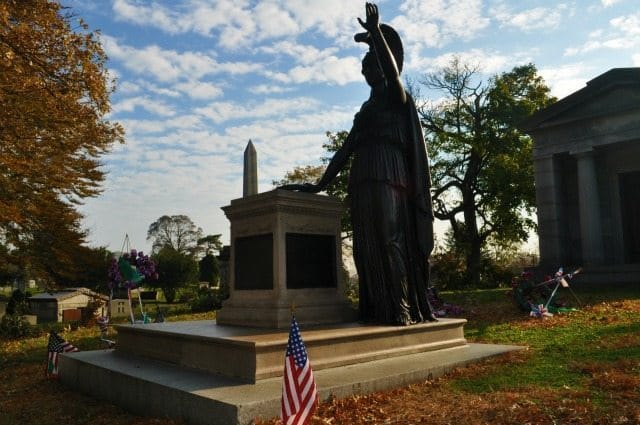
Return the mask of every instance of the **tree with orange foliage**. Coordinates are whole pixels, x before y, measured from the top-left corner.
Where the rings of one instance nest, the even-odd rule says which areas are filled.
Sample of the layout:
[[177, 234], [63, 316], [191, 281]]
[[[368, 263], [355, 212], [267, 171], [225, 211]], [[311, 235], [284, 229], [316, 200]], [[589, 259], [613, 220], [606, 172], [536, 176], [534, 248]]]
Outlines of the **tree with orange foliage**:
[[106, 57], [96, 33], [57, 2], [44, 0], [1, 0], [0, 5], [0, 122], [0, 243], [13, 250], [24, 250], [32, 253], [38, 238], [44, 234], [60, 236], [66, 232], [72, 249], [83, 243], [85, 235], [79, 225], [81, 216], [74, 208], [82, 199], [99, 195], [104, 175], [99, 158], [116, 143], [125, 141], [123, 127], [104, 118], [110, 110], [110, 96], [115, 88], [105, 67]]

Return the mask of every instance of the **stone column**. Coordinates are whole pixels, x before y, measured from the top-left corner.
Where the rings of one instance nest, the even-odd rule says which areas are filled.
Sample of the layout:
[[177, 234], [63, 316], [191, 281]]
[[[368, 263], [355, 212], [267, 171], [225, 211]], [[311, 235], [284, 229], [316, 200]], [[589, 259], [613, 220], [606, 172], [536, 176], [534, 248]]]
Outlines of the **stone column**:
[[561, 181], [560, 172], [552, 154], [536, 157], [534, 161], [536, 188], [539, 242], [540, 258], [540, 262], [543, 267], [556, 267], [563, 262], [563, 255], [561, 231], [562, 221], [564, 220], [563, 213], [563, 206], [559, 194]]
[[598, 191], [597, 176], [595, 161], [592, 149], [584, 151], [571, 153], [577, 158], [579, 202], [579, 210], [583, 261], [585, 265], [590, 265], [602, 264], [603, 258], [602, 227], [600, 209], [600, 203]]

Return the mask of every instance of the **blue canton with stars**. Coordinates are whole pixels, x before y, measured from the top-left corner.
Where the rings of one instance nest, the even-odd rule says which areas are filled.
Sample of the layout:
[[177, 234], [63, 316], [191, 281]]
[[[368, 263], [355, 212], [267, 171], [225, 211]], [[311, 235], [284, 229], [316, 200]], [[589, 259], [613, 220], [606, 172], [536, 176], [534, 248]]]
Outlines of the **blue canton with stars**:
[[293, 318], [288, 342], [286, 356], [294, 356], [296, 366], [302, 368], [306, 364], [307, 360], [307, 355], [305, 346], [301, 338], [297, 321]]

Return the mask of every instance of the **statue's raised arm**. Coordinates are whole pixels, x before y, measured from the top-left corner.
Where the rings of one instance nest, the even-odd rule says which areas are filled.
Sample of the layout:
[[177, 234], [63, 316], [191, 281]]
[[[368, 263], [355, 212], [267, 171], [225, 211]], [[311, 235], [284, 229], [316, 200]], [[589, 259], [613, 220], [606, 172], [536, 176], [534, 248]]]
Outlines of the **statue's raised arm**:
[[[406, 103], [406, 94], [400, 76], [400, 68], [394, 57], [390, 43], [394, 44], [395, 55], [403, 55], [401, 42], [397, 34], [392, 28], [387, 25], [381, 26], [379, 13], [377, 5], [370, 3], [366, 3], [366, 21], [358, 20], [360, 24], [368, 32], [356, 34], [354, 38], [356, 42], [363, 42], [367, 43], [375, 54], [383, 73], [388, 88], [391, 92], [394, 98], [402, 104]], [[387, 41], [387, 37], [392, 38]]]

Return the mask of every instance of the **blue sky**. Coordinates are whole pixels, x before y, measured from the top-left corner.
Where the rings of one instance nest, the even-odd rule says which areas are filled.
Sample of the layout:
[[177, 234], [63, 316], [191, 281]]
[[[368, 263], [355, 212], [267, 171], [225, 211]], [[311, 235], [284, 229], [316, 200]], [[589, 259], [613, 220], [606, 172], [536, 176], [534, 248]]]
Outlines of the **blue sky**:
[[[259, 191], [272, 190], [271, 182], [295, 166], [319, 163], [326, 131], [349, 130], [353, 116], [369, 93], [360, 71], [360, 60], [366, 48], [353, 42], [353, 33], [362, 31], [356, 17], [364, 18], [364, 2], [349, 0], [197, 0], [153, 1], [131, 0], [61, 0], [100, 34], [108, 59], [107, 67], [117, 83], [109, 119], [120, 122], [125, 127], [127, 144], [118, 146], [102, 159], [108, 175], [102, 196], [86, 201], [82, 209], [91, 244], [119, 251], [127, 233], [133, 247], [148, 250], [147, 227], [162, 215], [186, 214], [207, 234], [222, 234], [223, 242], [229, 242], [229, 223], [220, 208], [242, 195], [242, 154], [250, 138], [258, 151]], [[612, 68], [640, 66], [640, 10], [634, 0], [579, 0], [565, 2], [534, 0], [390, 0], [378, 2], [382, 20], [398, 29], [405, 47], [405, 76], [415, 80], [446, 65], [453, 55], [480, 66], [485, 76], [507, 71], [519, 64], [534, 63], [556, 97], [563, 97], [584, 86], [587, 81]], [[423, 97], [436, 101], [440, 94], [422, 91]]]

